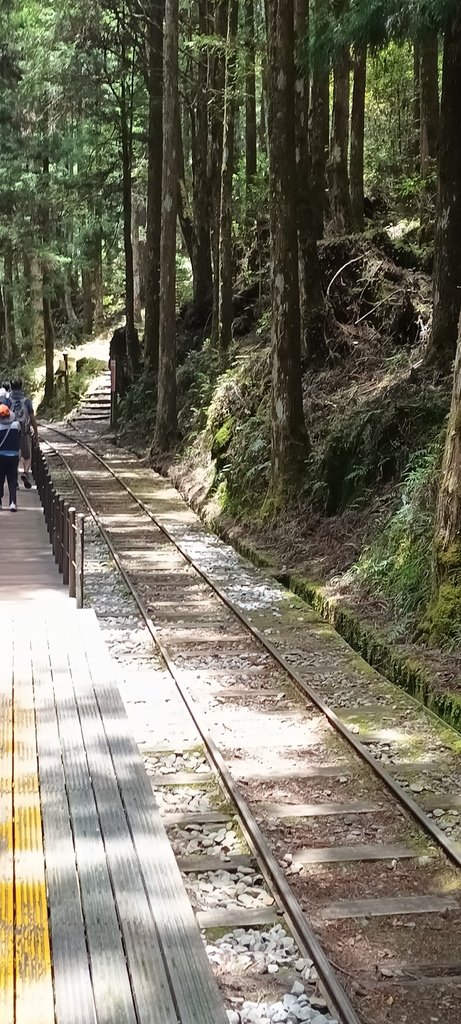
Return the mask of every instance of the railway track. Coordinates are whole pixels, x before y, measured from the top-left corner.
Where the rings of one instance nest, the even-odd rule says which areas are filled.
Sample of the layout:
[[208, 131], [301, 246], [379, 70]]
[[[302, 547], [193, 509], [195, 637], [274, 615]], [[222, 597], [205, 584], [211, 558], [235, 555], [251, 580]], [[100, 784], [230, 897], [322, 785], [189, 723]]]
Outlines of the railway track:
[[[333, 706], [318, 683], [320, 623], [311, 617], [311, 629], [317, 636], [315, 656], [309, 646], [299, 600], [245, 569], [232, 552], [195, 528], [184, 508], [163, 482], [115, 450], [101, 454], [102, 441], [89, 442], [53, 427], [45, 430], [49, 461], [62, 466], [95, 520], [199, 732], [208, 765], [221, 782], [247, 844], [248, 853], [234, 852], [231, 834], [218, 857], [215, 839], [229, 817], [229, 810], [166, 810], [166, 817], [201, 925], [210, 928], [268, 924], [283, 915], [307, 964], [313, 961], [330, 1007], [344, 1023], [413, 1024], [461, 1019], [461, 855], [455, 826], [440, 828], [461, 805], [461, 770], [457, 756], [459, 737], [442, 728], [419, 704], [352, 673], [335, 662], [328, 685], [337, 705]], [[188, 751], [148, 751], [148, 767], [157, 793], [197, 786]], [[245, 918], [229, 878], [264, 876], [268, 888], [250, 899]], [[281, 1007], [279, 1020], [314, 1019], [289, 1016], [289, 1007]], [[227, 911], [216, 894], [220, 885], [227, 890]], [[331, 653], [325, 636], [323, 655], [327, 664]], [[437, 792], [437, 781], [443, 773], [444, 790]]]

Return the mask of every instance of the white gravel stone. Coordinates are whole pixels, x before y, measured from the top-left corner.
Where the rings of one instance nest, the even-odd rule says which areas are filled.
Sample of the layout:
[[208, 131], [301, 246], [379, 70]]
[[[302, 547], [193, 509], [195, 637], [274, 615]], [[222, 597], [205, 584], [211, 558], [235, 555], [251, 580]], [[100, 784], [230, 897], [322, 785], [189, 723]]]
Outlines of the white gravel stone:
[[292, 986], [291, 993], [297, 996], [298, 996], [304, 993], [304, 987], [299, 981], [295, 981]]

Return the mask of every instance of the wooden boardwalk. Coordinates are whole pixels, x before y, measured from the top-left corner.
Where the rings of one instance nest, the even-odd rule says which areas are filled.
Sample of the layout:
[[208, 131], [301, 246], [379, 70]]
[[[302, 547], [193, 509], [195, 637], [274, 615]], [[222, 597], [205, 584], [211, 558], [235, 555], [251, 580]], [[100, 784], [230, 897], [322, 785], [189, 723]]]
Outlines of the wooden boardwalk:
[[189, 902], [114, 680], [113, 668], [93, 611], [76, 611], [55, 568], [36, 494], [20, 492], [21, 511], [16, 515], [4, 510], [0, 513], [2, 660], [0, 686], [0, 1024], [225, 1024], [227, 1019]]

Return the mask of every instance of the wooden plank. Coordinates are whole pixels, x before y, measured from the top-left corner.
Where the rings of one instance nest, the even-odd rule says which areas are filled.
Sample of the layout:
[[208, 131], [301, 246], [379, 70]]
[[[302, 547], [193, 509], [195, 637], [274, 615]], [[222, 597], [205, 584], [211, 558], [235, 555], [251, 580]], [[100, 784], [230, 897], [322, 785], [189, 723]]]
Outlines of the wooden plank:
[[429, 810], [441, 809], [448, 810], [452, 809], [455, 810], [461, 808], [461, 793], [454, 794], [436, 794], [434, 795], [414, 794], [415, 799], [417, 799], [424, 809]]
[[56, 1024], [96, 1024], [96, 1016], [75, 856], [75, 852], [66, 793], [64, 771], [60, 751], [60, 739], [55, 708], [48, 645], [47, 626], [44, 622], [42, 629], [36, 631], [32, 643], [33, 682], [37, 729], [37, 742], [46, 865], [46, 877], [49, 905], [56, 1017]]
[[84, 636], [89, 666], [94, 668], [92, 678], [124, 805], [140, 864], [151, 909], [156, 921], [158, 934], [166, 964], [173, 982], [176, 1003], [181, 1024], [227, 1024], [227, 1017], [212, 973], [187, 894], [161, 819], [139, 752], [129, 731], [122, 700], [113, 683], [113, 672], [94, 614], [83, 610], [78, 617], [80, 628]]
[[224, 870], [231, 872], [236, 872], [242, 867], [248, 867], [255, 864], [255, 860], [253, 856], [249, 855], [241, 855], [229, 856], [228, 858], [210, 855], [199, 855], [179, 856], [176, 858], [178, 866], [183, 873], [195, 873]]
[[202, 785], [211, 779], [216, 779], [216, 773], [212, 771], [203, 773], [183, 771], [169, 774], [162, 774], [148, 775], [149, 780], [152, 787], [171, 786], [187, 786]]
[[54, 1013], [50, 945], [39, 789], [30, 639], [36, 626], [32, 616], [25, 631], [23, 618], [18, 616], [13, 623], [13, 672], [14, 704], [13, 713], [14, 805], [14, 888], [15, 910], [15, 1024], [54, 1024]]
[[250, 927], [272, 924], [280, 920], [283, 914], [275, 908], [265, 908], [248, 910], [242, 907], [242, 909], [236, 908], [223, 909], [219, 908], [196, 912], [196, 918], [200, 929]]
[[227, 766], [236, 778], [249, 778], [256, 781], [285, 781], [291, 779], [302, 780], [316, 778], [328, 778], [351, 777], [358, 772], [350, 764], [330, 765], [317, 765], [301, 769], [297, 767], [292, 770], [288, 767], [284, 771], [268, 768], [261, 772], [257, 766], [257, 762], [249, 760], [240, 760], [228, 759]]
[[358, 844], [351, 846], [342, 846], [322, 848], [306, 848], [295, 851], [293, 855], [293, 864], [338, 863], [358, 861], [393, 860], [418, 857], [417, 851], [403, 845]]
[[386, 770], [393, 775], [404, 775], [414, 773], [418, 774], [419, 780], [419, 773], [424, 772], [439, 775], [444, 773], [452, 767], [454, 763], [453, 760], [448, 759], [445, 761], [418, 761], [404, 762], [397, 764], [394, 763], [385, 765]]
[[[50, 631], [49, 644], [54, 696], [57, 713], [70, 813], [74, 838], [83, 912], [86, 930], [94, 997], [98, 1022], [102, 1021], [106, 1024], [137, 1024], [124, 951], [94, 795], [91, 785], [78, 713], [75, 703], [66, 652], [61, 631]], [[73, 754], [77, 752], [78, 756], [74, 765]]]
[[13, 1024], [14, 1016], [14, 882], [13, 859], [13, 652], [12, 619], [2, 611], [2, 669], [0, 675], [0, 1021], [4, 1024]]
[[274, 803], [263, 803], [253, 804], [253, 810], [257, 817], [265, 816], [278, 819], [338, 815], [348, 815], [379, 812], [383, 807], [379, 803], [368, 801], [351, 802], [341, 803], [284, 804]]
[[197, 825], [210, 823], [211, 824], [222, 824], [230, 822], [235, 817], [235, 813], [231, 811], [228, 815], [218, 812], [211, 811], [211, 812], [196, 813], [190, 812], [185, 814], [174, 812], [162, 813], [162, 822], [167, 828], [175, 825], [180, 826]]
[[92, 779], [103, 839], [112, 884], [139, 1024], [176, 1024], [177, 1015], [157, 936], [155, 924], [147, 899], [136, 853], [123, 807], [103, 724], [99, 712], [87, 663], [73, 628], [66, 630], [66, 642], [75, 700], [78, 709], [90, 774]]
[[414, 915], [418, 914], [441, 913], [447, 910], [457, 910], [460, 905], [459, 900], [453, 896], [429, 896], [422, 896], [352, 900], [341, 900], [331, 904], [320, 910], [320, 916], [326, 920], [337, 920], [351, 918]]

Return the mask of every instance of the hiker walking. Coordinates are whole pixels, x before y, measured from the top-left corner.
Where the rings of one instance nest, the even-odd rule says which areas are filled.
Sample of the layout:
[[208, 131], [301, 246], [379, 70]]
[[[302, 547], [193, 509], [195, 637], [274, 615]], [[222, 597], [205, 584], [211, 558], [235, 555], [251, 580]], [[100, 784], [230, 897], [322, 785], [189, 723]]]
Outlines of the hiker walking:
[[4, 401], [0, 399], [0, 510], [2, 505], [5, 477], [8, 483], [9, 495], [9, 509], [13, 512], [17, 512], [17, 478], [21, 438], [21, 427], [10, 408]]
[[20, 459], [23, 471], [21, 477], [25, 488], [29, 490], [32, 486], [29, 474], [31, 466], [31, 433], [30, 428], [33, 428], [36, 441], [38, 441], [38, 428], [31, 400], [27, 398], [23, 391], [23, 384], [22, 379], [18, 378], [11, 381], [11, 390], [9, 396], [13, 414], [20, 426]]

